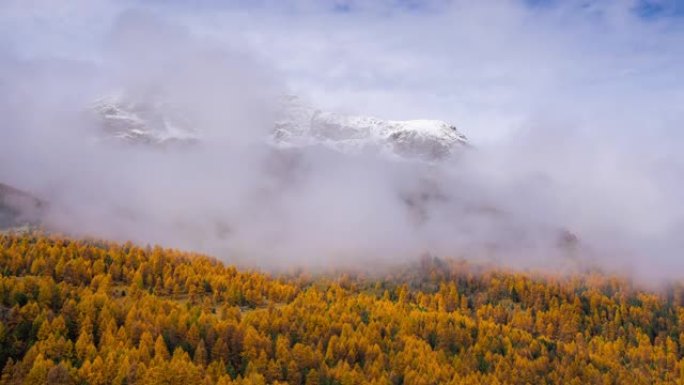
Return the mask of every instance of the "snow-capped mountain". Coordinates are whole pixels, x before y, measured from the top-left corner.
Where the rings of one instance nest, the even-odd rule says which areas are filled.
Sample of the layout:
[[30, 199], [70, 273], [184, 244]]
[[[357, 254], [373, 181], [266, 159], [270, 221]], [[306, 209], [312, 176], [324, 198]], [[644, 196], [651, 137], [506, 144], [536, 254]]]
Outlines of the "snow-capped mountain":
[[113, 140], [136, 144], [165, 145], [176, 143], [191, 143], [199, 139], [198, 134], [177, 110], [162, 102], [138, 102], [119, 96], [99, 99], [93, 104], [92, 109], [100, 125], [102, 137], [106, 140]]
[[440, 120], [409, 120], [405, 121], [385, 120], [371, 117], [346, 115], [324, 111], [304, 104], [297, 97], [289, 96], [282, 99], [281, 117], [275, 124], [273, 137], [277, 144], [295, 146], [322, 145], [344, 152], [357, 152], [369, 150], [378, 150], [387, 155], [403, 158], [417, 158], [427, 160], [436, 160], [444, 158], [468, 145], [467, 138], [454, 126]]
[[[324, 146], [345, 153], [356, 153], [364, 151], [377, 151], [384, 155], [405, 159], [437, 160], [445, 158], [468, 145], [467, 138], [452, 125], [438, 120], [409, 120], [405, 121], [385, 120], [371, 117], [346, 115], [324, 111], [303, 103], [298, 97], [288, 96], [282, 98], [279, 105], [278, 117], [274, 124], [271, 137], [264, 139], [279, 147], [302, 147], [316, 145]], [[179, 110], [161, 102], [136, 102], [119, 96], [100, 99], [92, 106], [105, 139], [148, 145], [163, 145], [201, 141], [201, 129], [193, 127]]]

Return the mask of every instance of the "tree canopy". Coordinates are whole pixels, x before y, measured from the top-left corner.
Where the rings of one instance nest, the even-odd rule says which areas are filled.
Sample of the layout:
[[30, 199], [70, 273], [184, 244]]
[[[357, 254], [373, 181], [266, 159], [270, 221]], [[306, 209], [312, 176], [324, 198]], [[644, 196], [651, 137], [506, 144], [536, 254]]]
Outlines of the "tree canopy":
[[254, 271], [243, 271], [205, 256], [157, 247], [145, 247], [92, 240], [73, 240], [50, 234], [0, 235], [0, 384], [364, 384], [684, 384], [684, 291], [679, 285], [657, 293], [640, 289], [626, 280], [592, 273], [581, 276], [538, 275], [493, 268], [475, 272], [471, 264], [458, 260], [426, 258], [412, 266], [373, 276], [297, 274], [274, 276]]

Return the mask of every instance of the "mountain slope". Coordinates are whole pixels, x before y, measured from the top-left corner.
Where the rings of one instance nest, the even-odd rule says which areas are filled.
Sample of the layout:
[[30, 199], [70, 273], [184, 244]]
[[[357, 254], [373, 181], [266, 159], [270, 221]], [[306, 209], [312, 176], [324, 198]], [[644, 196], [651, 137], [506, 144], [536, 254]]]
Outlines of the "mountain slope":
[[25, 192], [5, 184], [0, 183], [0, 229], [28, 225], [33, 225], [38, 224], [41, 216], [46, 206], [44, 202]]

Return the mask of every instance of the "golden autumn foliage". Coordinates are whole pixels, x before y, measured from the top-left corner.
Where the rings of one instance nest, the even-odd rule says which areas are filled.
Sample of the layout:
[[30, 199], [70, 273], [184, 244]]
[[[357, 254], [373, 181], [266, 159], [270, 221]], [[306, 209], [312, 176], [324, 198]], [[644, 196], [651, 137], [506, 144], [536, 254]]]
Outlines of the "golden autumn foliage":
[[413, 266], [380, 276], [271, 276], [256, 272], [239, 271], [208, 257], [171, 250], [31, 234], [25, 235], [0, 235], [0, 384], [355, 384], [684, 384], [684, 290], [675, 286], [658, 293], [640, 290], [625, 280], [592, 274], [580, 277], [543, 276], [492, 269], [476, 272], [466, 262], [426, 258]]

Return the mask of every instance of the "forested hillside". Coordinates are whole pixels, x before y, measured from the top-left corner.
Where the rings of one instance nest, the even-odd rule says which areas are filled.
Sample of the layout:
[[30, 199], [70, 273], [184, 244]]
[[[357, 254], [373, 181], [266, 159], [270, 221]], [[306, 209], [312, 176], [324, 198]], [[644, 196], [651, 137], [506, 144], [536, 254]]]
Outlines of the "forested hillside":
[[625, 280], [593, 274], [577, 277], [544, 276], [473, 267], [461, 261], [428, 258], [380, 276], [294, 274], [280, 277], [240, 270], [208, 257], [166, 249], [96, 241], [75, 241], [54, 236], [32, 235], [0, 235], [0, 346], [1, 384], [275, 384], [684, 384], [684, 291], [678, 286], [656, 292], [642, 291]]

